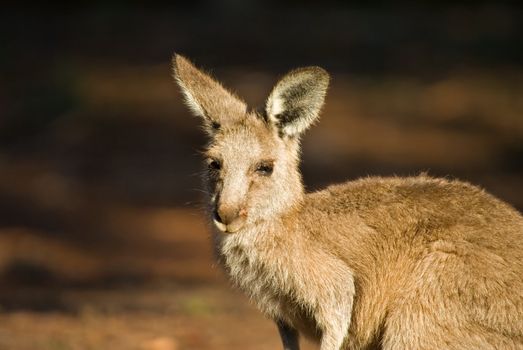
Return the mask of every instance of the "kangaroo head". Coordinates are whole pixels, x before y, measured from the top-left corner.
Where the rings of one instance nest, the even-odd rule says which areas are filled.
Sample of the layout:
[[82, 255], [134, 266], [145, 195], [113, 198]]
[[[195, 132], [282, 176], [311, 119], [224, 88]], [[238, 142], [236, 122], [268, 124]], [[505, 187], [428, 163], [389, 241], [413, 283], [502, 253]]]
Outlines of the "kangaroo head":
[[318, 67], [310, 67], [293, 70], [282, 78], [272, 90], [263, 113], [249, 111], [245, 103], [183, 57], [176, 54], [173, 60], [174, 76], [184, 95], [188, 106], [195, 114], [203, 119], [204, 127], [211, 139], [206, 152], [207, 178], [212, 206], [214, 223], [220, 231], [232, 233], [254, 224], [275, 220], [285, 212], [300, 204], [303, 196], [303, 187], [298, 167], [299, 159], [299, 140], [302, 133], [317, 119], [325, 97], [329, 79], [328, 73]]

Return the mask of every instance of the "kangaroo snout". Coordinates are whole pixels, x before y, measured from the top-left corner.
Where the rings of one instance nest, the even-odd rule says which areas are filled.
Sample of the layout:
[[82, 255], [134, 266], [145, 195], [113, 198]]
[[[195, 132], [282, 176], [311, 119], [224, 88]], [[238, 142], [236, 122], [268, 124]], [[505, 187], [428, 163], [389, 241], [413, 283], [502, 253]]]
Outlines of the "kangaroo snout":
[[237, 231], [242, 228], [245, 222], [247, 215], [247, 210], [239, 206], [217, 205], [214, 211], [213, 220], [218, 229], [223, 232], [233, 233]]

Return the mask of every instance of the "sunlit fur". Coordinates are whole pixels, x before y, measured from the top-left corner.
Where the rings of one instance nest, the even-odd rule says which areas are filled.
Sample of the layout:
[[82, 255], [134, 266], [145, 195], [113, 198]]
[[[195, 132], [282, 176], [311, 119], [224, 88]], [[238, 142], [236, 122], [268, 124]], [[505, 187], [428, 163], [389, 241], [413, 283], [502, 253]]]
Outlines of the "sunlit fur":
[[[266, 104], [266, 113], [271, 122], [280, 128], [281, 134], [289, 136], [294, 136], [299, 135], [303, 132], [318, 118], [319, 112], [323, 104], [329, 81], [329, 74], [320, 67], [308, 67], [294, 70], [290, 72], [277, 83], [270, 95]], [[292, 120], [285, 120], [289, 117], [297, 117]]]
[[[174, 58], [175, 76], [194, 111], [201, 116], [211, 137], [207, 157], [221, 161], [219, 170], [209, 170], [208, 179], [212, 210], [219, 207], [225, 213], [240, 213], [230, 228], [215, 231], [216, 252], [234, 284], [247, 293], [262, 312], [278, 323], [286, 349], [297, 350], [296, 331], [320, 342], [322, 350], [360, 349], [523, 349], [523, 217], [513, 208], [478, 188], [463, 182], [431, 178], [425, 175], [406, 178], [371, 177], [332, 186], [314, 193], [305, 193], [298, 168], [299, 158], [299, 134], [317, 118], [326, 87], [324, 71], [314, 68], [295, 71], [281, 80], [269, 98], [267, 117], [247, 112], [243, 103], [179, 55]], [[277, 118], [287, 108], [294, 108], [297, 104], [303, 111], [305, 117], [283, 121]], [[266, 177], [255, 171], [256, 164], [267, 159], [274, 161], [273, 173]], [[305, 94], [282, 94], [278, 86], [299, 86], [306, 76]], [[316, 97], [309, 106], [303, 96]], [[283, 95], [290, 100], [280, 101]]]

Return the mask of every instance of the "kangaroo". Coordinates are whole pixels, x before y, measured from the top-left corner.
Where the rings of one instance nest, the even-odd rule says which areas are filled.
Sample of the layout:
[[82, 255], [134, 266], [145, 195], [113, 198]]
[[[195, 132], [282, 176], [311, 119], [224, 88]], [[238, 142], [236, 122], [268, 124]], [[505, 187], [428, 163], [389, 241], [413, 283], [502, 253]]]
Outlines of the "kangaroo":
[[319, 66], [292, 70], [276, 84], [268, 98], [263, 112], [250, 111], [244, 102], [182, 56], [176, 54], [173, 59], [174, 76], [191, 111], [202, 119], [210, 140], [205, 153], [210, 216], [213, 223], [216, 256], [234, 284], [248, 295], [264, 315], [276, 322], [285, 350], [299, 350], [299, 334], [318, 341], [322, 350], [357, 349], [523, 349], [523, 216], [514, 208], [477, 187], [464, 182], [429, 177], [426, 173], [415, 177], [370, 177], [331, 186], [313, 193], [305, 193], [299, 168], [300, 137], [318, 118], [329, 83], [329, 74]]

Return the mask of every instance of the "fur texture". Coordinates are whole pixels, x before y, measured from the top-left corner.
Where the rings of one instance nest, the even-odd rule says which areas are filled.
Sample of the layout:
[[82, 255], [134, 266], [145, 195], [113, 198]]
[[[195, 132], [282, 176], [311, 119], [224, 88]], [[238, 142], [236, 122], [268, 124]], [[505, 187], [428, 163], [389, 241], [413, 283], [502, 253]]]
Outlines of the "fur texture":
[[267, 101], [266, 108], [267, 114], [271, 121], [281, 129], [282, 134], [289, 136], [296, 136], [303, 132], [318, 118], [320, 110], [323, 104], [329, 81], [329, 76], [327, 72], [319, 67], [308, 67], [294, 70], [289, 73], [279, 81], [271, 93]]
[[[207, 155], [210, 210], [216, 223], [215, 240], [217, 255], [235, 285], [247, 293], [262, 312], [278, 324], [285, 350], [298, 350], [297, 333], [319, 341], [323, 350], [360, 349], [523, 349], [523, 217], [515, 209], [478, 188], [466, 183], [422, 176], [405, 178], [367, 178], [332, 186], [314, 193], [305, 193], [298, 168], [299, 158], [299, 136], [318, 116], [328, 83], [327, 73], [319, 68], [307, 68], [293, 71], [277, 84], [267, 102], [267, 118], [248, 112], [243, 103], [179, 55], [174, 58], [175, 76], [192, 110], [203, 118], [211, 134]], [[212, 128], [212, 123], [218, 123], [220, 128]]]

